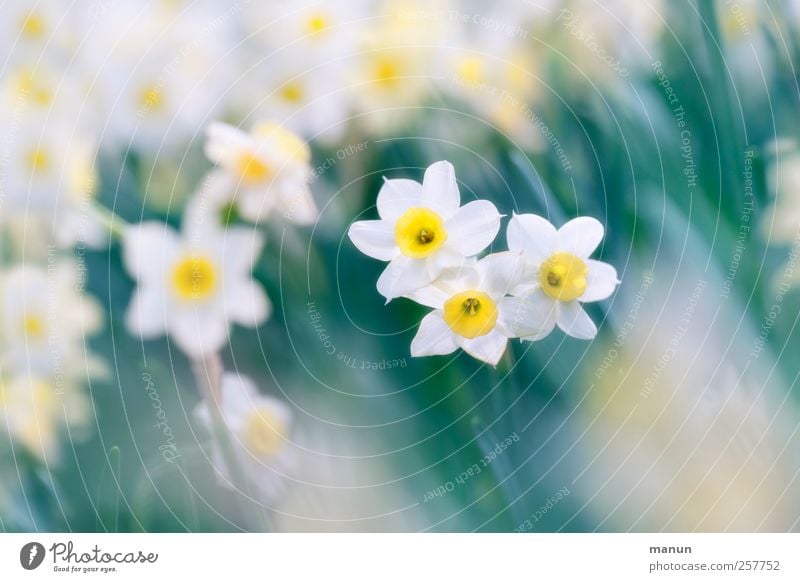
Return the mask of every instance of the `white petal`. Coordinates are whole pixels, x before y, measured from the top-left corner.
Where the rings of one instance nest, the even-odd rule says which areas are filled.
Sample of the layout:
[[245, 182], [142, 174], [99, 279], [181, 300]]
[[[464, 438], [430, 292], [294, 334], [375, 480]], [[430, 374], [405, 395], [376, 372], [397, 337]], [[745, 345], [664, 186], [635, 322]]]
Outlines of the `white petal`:
[[589, 217], [578, 217], [564, 224], [557, 232], [557, 250], [569, 252], [583, 259], [588, 258], [599, 245], [603, 238], [604, 233], [604, 229], [601, 223], [596, 219]]
[[497, 364], [505, 351], [507, 344], [507, 338], [496, 329], [485, 335], [470, 339], [458, 337], [460, 346], [470, 355], [493, 366]]
[[225, 315], [227, 319], [243, 326], [256, 327], [265, 321], [271, 313], [272, 305], [262, 287], [254, 281], [248, 280], [235, 282], [223, 290]]
[[446, 161], [439, 161], [428, 167], [424, 175], [422, 190], [423, 205], [437, 211], [443, 218], [448, 219], [460, 208], [460, 195], [453, 165]]
[[204, 307], [197, 309], [186, 309], [173, 313], [169, 321], [169, 333], [176, 343], [190, 358], [199, 359], [206, 355], [220, 350], [225, 344], [228, 337], [229, 329], [228, 323], [223, 312], [211, 308]]
[[258, 230], [244, 227], [233, 227], [225, 231], [220, 242], [223, 253], [223, 266], [225, 272], [236, 276], [249, 275], [264, 246], [264, 237]]
[[509, 249], [524, 252], [532, 262], [539, 264], [550, 256], [555, 250], [557, 235], [555, 227], [545, 218], [532, 214], [515, 215], [509, 221], [507, 229], [507, 244]]
[[439, 273], [446, 269], [451, 269], [460, 267], [470, 263], [470, 260], [465, 257], [462, 253], [455, 249], [450, 247], [446, 242], [444, 245], [428, 258], [431, 270], [435, 273]]
[[597, 329], [594, 323], [577, 300], [567, 302], [558, 302], [557, 307], [557, 322], [559, 327], [567, 334], [578, 339], [591, 339], [595, 337], [597, 333]]
[[180, 245], [178, 235], [170, 228], [163, 223], [155, 222], [146, 222], [129, 227], [123, 235], [123, 260], [128, 271], [133, 277], [141, 281], [160, 281], [163, 276], [164, 266], [172, 261]]
[[281, 219], [300, 225], [312, 225], [317, 221], [319, 214], [317, 207], [310, 189], [304, 181], [294, 182], [295, 184], [290, 193], [281, 195], [280, 199], [281, 215]]
[[587, 277], [587, 287], [585, 292], [577, 299], [581, 302], [586, 302], [599, 301], [608, 298], [613, 292], [619, 282], [615, 268], [609, 264], [599, 261], [588, 259], [585, 261], [589, 271]]
[[240, 149], [247, 146], [251, 141], [249, 136], [241, 130], [231, 125], [220, 122], [214, 122], [207, 128], [206, 133], [207, 138], [204, 147], [204, 151], [209, 160], [217, 164], [225, 164], [230, 158], [232, 151]]
[[525, 298], [509, 297], [502, 298], [499, 303], [498, 327], [509, 337], [519, 337], [524, 340], [533, 341], [544, 338], [551, 333], [556, 324], [557, 309], [554, 301], [541, 292], [535, 292]]
[[270, 216], [277, 205], [277, 198], [270, 190], [270, 186], [261, 186], [259, 187], [240, 187], [235, 193], [233, 199], [236, 205], [236, 208], [242, 218], [253, 223], [258, 224], [265, 220]]
[[478, 200], [469, 203], [458, 209], [446, 222], [447, 240], [448, 246], [456, 249], [465, 256], [471, 256], [479, 253], [489, 246], [495, 238], [499, 230], [501, 216], [494, 205], [490, 201]]
[[425, 306], [437, 309], [443, 308], [444, 304], [453, 294], [434, 281], [433, 283], [404, 295], [405, 297]]
[[134, 293], [128, 307], [125, 318], [126, 327], [131, 334], [144, 339], [151, 339], [164, 334], [167, 328], [164, 289], [155, 285], [146, 285], [138, 288]]
[[283, 401], [270, 396], [261, 394], [252, 380], [246, 376], [236, 373], [229, 372], [222, 375], [222, 409], [228, 423], [234, 428], [238, 427], [246, 416], [255, 409], [267, 409], [277, 416], [288, 428], [292, 425], [293, 415], [291, 408]]
[[[248, 377], [232, 372], [227, 372], [222, 375], [221, 382], [221, 408], [227, 423], [236, 425], [238, 420], [254, 409], [259, 393], [253, 381]], [[209, 371], [213, 373], [216, 371]]]
[[440, 311], [435, 311], [425, 316], [420, 324], [416, 335], [412, 341], [411, 346], [411, 355], [415, 357], [433, 355], [445, 355], [453, 352], [458, 348], [453, 331], [449, 327], [444, 320]]
[[422, 205], [422, 185], [415, 181], [408, 179], [386, 179], [379, 192], [377, 198], [377, 207], [380, 218], [393, 223], [409, 208]]
[[507, 251], [499, 253], [494, 253], [478, 261], [476, 265], [480, 278], [480, 289], [492, 297], [497, 298], [504, 296], [519, 284], [524, 270], [524, 263], [521, 253], [514, 251]]
[[480, 276], [473, 262], [463, 262], [459, 266], [443, 269], [431, 284], [405, 294], [404, 296], [424, 305], [437, 309], [442, 308], [445, 302], [455, 294], [465, 290], [476, 289], [480, 288]]
[[381, 260], [388, 261], [398, 256], [399, 250], [396, 243], [393, 224], [385, 220], [369, 220], [352, 223], [347, 235], [359, 251], [368, 256]]
[[436, 275], [430, 272], [428, 261], [401, 256], [392, 260], [380, 276], [377, 282], [377, 289], [388, 301], [409, 293], [427, 285], [433, 281]]

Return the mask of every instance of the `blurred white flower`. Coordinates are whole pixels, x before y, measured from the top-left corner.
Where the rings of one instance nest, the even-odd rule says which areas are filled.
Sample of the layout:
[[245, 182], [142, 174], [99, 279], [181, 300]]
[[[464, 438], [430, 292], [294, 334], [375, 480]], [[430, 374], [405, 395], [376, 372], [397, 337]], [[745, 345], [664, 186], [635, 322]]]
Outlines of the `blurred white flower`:
[[73, 123], [76, 112], [88, 95], [88, 91], [82, 86], [83, 72], [78, 64], [65, 71], [59, 69], [58, 64], [45, 60], [40, 62], [21, 60], [10, 63], [9, 68], [0, 79], [0, 102], [2, 109], [0, 116], [9, 126], [11, 120], [18, 115], [26, 121], [35, 116], [42, 124], [61, 121]]
[[[86, 209], [96, 196], [98, 179], [95, 166], [96, 144], [92, 138], [56, 119], [45, 124], [37, 117], [25, 120], [14, 126], [14, 146], [9, 148], [8, 156], [4, 161], [4, 171], [0, 181], [0, 196], [5, 200], [3, 221], [20, 220], [43, 226], [38, 232], [49, 232], [58, 245], [67, 246], [80, 242], [97, 248], [107, 241], [107, 232]], [[32, 237], [33, 227], [26, 235]]]
[[540, 312], [534, 314], [523, 299], [505, 295], [518, 284], [525, 266], [519, 253], [508, 251], [490, 255], [472, 264], [448, 269], [432, 284], [407, 295], [411, 299], [435, 309], [424, 318], [411, 345], [411, 356], [442, 355], [451, 353], [460, 347], [474, 357], [495, 366], [505, 351], [508, 338], [539, 334], [548, 307], [536, 306]]
[[310, 150], [306, 142], [298, 136], [276, 123], [260, 123], [249, 133], [224, 123], [213, 123], [208, 129], [205, 150], [207, 157], [220, 167], [212, 173], [211, 180], [218, 195], [228, 196], [243, 218], [258, 223], [277, 211], [284, 220], [300, 224], [311, 224], [317, 219], [318, 212], [308, 184], [311, 177]]
[[[343, 63], [319, 60], [298, 62], [294, 57], [283, 60], [273, 59], [265, 62], [260, 71], [248, 75], [243, 81], [243, 88], [240, 95], [248, 100], [248, 107], [243, 107], [252, 117], [272, 119], [287, 129], [297, 133], [307, 139], [330, 144], [336, 143], [341, 139], [346, 128], [350, 112], [350, 103], [346, 87], [342, 87]], [[262, 98], [254, 103], [253, 94], [258, 94]]]
[[84, 294], [77, 265], [71, 261], [48, 263], [46, 268], [29, 264], [12, 266], [0, 274], [0, 400], [0, 426], [5, 428], [12, 439], [45, 462], [56, 463], [59, 457], [61, 426], [69, 426], [71, 439], [83, 438], [91, 413], [90, 401], [82, 387], [93, 378], [103, 378], [107, 373], [105, 363], [87, 348], [87, 337], [99, 331], [103, 322], [103, 313], [97, 300]]
[[27, 0], [10, 0], [3, 3], [3, 16], [0, 20], [0, 52], [14, 60], [27, 59], [38, 59], [46, 52], [53, 52], [74, 47], [76, 26], [81, 23], [81, 17], [85, 18], [85, 10], [78, 9], [71, 3], [55, 0], [38, 0], [34, 2]]
[[271, 305], [263, 289], [251, 277], [251, 270], [263, 246], [263, 237], [252, 229], [234, 228], [224, 231], [209, 227], [184, 228], [183, 237], [162, 223], [151, 222], [129, 227], [123, 238], [124, 261], [127, 270], [136, 280], [138, 285], [127, 311], [126, 324], [130, 332], [144, 339], [154, 338], [168, 333], [189, 357], [199, 359], [220, 349], [227, 342], [230, 322], [253, 328], [266, 320], [271, 310]]
[[[75, 379], [62, 376], [57, 380], [55, 376], [19, 374], [0, 379], [0, 424], [10, 435], [13, 440], [24, 446], [26, 450], [49, 464], [58, 462], [59, 458], [61, 427], [69, 427], [73, 441], [83, 435], [91, 416], [91, 404], [89, 399], [76, 382], [64, 381]], [[76, 434], [71, 432], [77, 428]]]
[[578, 73], [589, 76], [592, 80], [606, 83], [604, 90], [613, 90], [623, 88], [626, 83], [619, 83], [619, 79], [626, 77], [633, 71], [644, 71], [659, 57], [660, 46], [659, 41], [666, 27], [667, 16], [667, 3], [662, 0], [608, 0], [602, 3], [591, 0], [565, 0], [562, 10], [556, 10], [555, 28], [564, 44], [559, 48], [565, 52]]
[[493, 204], [484, 200], [473, 201], [461, 206], [460, 194], [453, 166], [447, 160], [433, 163], [426, 171], [422, 184], [409, 179], [396, 179], [386, 180], [377, 197], [377, 208], [381, 220], [360, 221], [351, 225], [348, 234], [354, 245], [366, 255], [389, 263], [377, 282], [378, 291], [388, 300], [401, 296], [431, 283], [445, 268], [459, 265], [465, 258], [481, 252], [491, 244], [499, 229], [501, 216]]
[[230, 87], [232, 67], [214, 67], [232, 45], [231, 33], [235, 18], [220, 18], [219, 10], [199, 1], [189, 6], [177, 7], [167, 2], [138, 3], [122, 2], [114, 5], [113, 9], [99, 11], [96, 24], [87, 30], [81, 56], [97, 74], [94, 92], [99, 110], [103, 112], [103, 145], [124, 151], [131, 147], [150, 154], [184, 148], [197, 135], [197, 131], [225, 105], [224, 96]]
[[49, 264], [47, 268], [30, 265], [17, 265], [0, 274], [0, 323], [2, 331], [3, 367], [19, 373], [38, 375], [61, 374], [66, 366], [78, 366], [86, 374], [98, 376], [105, 372], [105, 365], [87, 349], [86, 340], [102, 328], [104, 316], [98, 301], [83, 292], [77, 265], [71, 261]]
[[311, 61], [340, 57], [351, 51], [355, 46], [359, 32], [368, 26], [368, 22], [360, 22], [369, 16], [369, 0], [352, 0], [334, 5], [323, 0], [301, 0], [289, 3], [278, 0], [263, 0], [259, 2], [248, 3], [245, 7], [243, 22], [248, 29], [259, 36], [269, 46], [289, 54], [281, 54], [281, 58], [307, 64]]
[[[242, 468], [248, 480], [258, 489], [260, 500], [267, 503], [276, 500], [284, 492], [286, 479], [295, 469], [295, 453], [291, 439], [293, 416], [291, 409], [282, 401], [259, 393], [255, 385], [249, 378], [233, 373], [227, 373], [222, 376], [219, 402], [213, 404], [219, 406], [219, 412], [227, 430], [231, 447], [222, 447], [216, 438], [212, 442], [212, 460], [223, 478], [219, 480], [231, 488], [236, 484], [227, 463], [235, 462]], [[204, 401], [195, 410], [196, 417], [210, 433], [214, 434], [214, 414], [209, 408], [209, 404]], [[232, 450], [237, 459], [225, 459], [224, 453]]]
[[483, 117], [516, 142], [529, 149], [538, 150], [543, 146], [542, 129], [537, 126], [538, 119], [533, 111], [543, 100], [542, 60], [533, 43], [529, 10], [534, 8], [524, 2], [513, 6], [500, 5], [466, 19], [457, 30], [453, 41], [442, 54], [440, 75], [444, 90], [467, 102]]
[[524, 298], [528, 310], [536, 314], [547, 313], [540, 332], [530, 335], [522, 334], [522, 339], [531, 341], [542, 338], [550, 333], [556, 325], [569, 335], [581, 339], [593, 339], [598, 329], [582, 308], [581, 303], [603, 300], [611, 295], [619, 282], [613, 266], [589, 258], [601, 242], [604, 234], [603, 225], [594, 218], [580, 217], [569, 221], [558, 230], [546, 219], [533, 214], [513, 215], [507, 230], [508, 249], [522, 252], [526, 262], [524, 280], [512, 291], [513, 295]]
[[365, 26], [359, 40], [357, 51], [352, 59], [348, 59], [350, 70], [347, 83], [356, 110], [363, 114], [357, 119], [367, 130], [377, 134], [393, 131], [410, 117], [417, 113], [420, 103], [430, 94], [431, 84], [430, 76], [434, 71], [433, 65], [437, 60], [449, 21], [444, 17], [443, 6], [432, 12], [427, 4], [414, 0], [392, 0], [382, 3], [375, 19]]

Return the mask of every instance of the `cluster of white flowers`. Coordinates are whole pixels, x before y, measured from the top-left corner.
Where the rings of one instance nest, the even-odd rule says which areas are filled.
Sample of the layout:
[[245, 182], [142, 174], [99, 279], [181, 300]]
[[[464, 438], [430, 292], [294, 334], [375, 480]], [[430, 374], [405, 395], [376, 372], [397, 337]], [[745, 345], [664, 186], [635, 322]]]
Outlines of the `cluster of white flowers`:
[[87, 379], [106, 375], [105, 365], [86, 348], [85, 338], [99, 331], [103, 323], [103, 312], [97, 301], [84, 294], [74, 265], [62, 262], [48, 266], [16, 265], [0, 272], [0, 409], [0, 424], [12, 438], [30, 453], [48, 463], [56, 463], [60, 455], [60, 427], [67, 424], [71, 438], [77, 438], [91, 419], [91, 405], [83, 389]]
[[[314, 220], [313, 201], [297, 185], [309, 151], [270, 133], [290, 130], [306, 140], [333, 144], [354, 127], [359, 132], [384, 133], [421, 114], [436, 116], [442, 94], [454, 99], [525, 147], [538, 148], [543, 140], [532, 113], [546, 98], [543, 63], [536, 60], [535, 36], [561, 14], [553, 1], [487, 7], [481, 11], [466, 0], [453, 0], [432, 6], [419, 0], [357, 0], [335, 5], [317, 0], [289, 3], [273, 0], [232, 5], [214, 0], [199, 2], [164, 0], [142, 3], [130, 0], [86, 6], [48, 0], [32, 4], [24, 0], [12, 0], [4, 4], [0, 43], [7, 58], [0, 80], [0, 135], [3, 167], [0, 188], [4, 201], [3, 223], [39, 224], [61, 245], [103, 245], [109, 237], [91, 209], [99, 189], [97, 159], [114, 160], [133, 152], [146, 179], [175, 173], [201, 130], [214, 118], [251, 128], [253, 119], [274, 121], [277, 125], [256, 127], [247, 136], [222, 124], [212, 126], [206, 152], [220, 169], [215, 201], [229, 195], [232, 173], [244, 182], [236, 204], [242, 216], [252, 220], [276, 207], [300, 224]], [[267, 201], [247, 194], [247, 182], [260, 180], [278, 166], [285, 177]], [[255, 148], [268, 164], [251, 163], [243, 174], [244, 158], [225, 158], [219, 149]], [[155, 199], [158, 185], [153, 185], [145, 199]]]
[[507, 226], [508, 251], [490, 254], [480, 259], [475, 256], [490, 246], [500, 229], [501, 216], [493, 204], [482, 199], [462, 205], [453, 165], [441, 160], [426, 170], [422, 184], [406, 179], [386, 180], [377, 197], [378, 220], [358, 221], [350, 227], [349, 238], [363, 254], [389, 263], [377, 282], [378, 291], [389, 301], [398, 297], [406, 297], [433, 309], [422, 321], [411, 345], [411, 356], [446, 355], [460, 348], [479, 360], [496, 365], [504, 353], [509, 337], [532, 341], [544, 338], [558, 325], [565, 333], [580, 339], [592, 339], [598, 329], [582, 307], [582, 303], [602, 300], [610, 296], [619, 282], [613, 266], [589, 258], [603, 240], [604, 228], [594, 218], [582, 217], [569, 221], [558, 230], [544, 218], [532, 214], [514, 215]]
[[[195, 363], [215, 357], [228, 341], [231, 323], [255, 328], [269, 318], [272, 303], [252, 274], [264, 244], [264, 228], [271, 219], [309, 226], [319, 215], [309, 184], [312, 178], [310, 141], [326, 146], [348, 133], [385, 135], [443, 96], [463, 104], [530, 150], [540, 146], [530, 112], [542, 95], [541, 66], [533, 57], [534, 30], [551, 22], [558, 12], [546, 2], [476, 10], [467, 0], [430, 5], [419, 0], [355, 0], [335, 5], [319, 0], [245, 2], [163, 0], [84, 5], [54, 0], [11, 0], [3, 4], [0, 45], [6, 58], [0, 81], [0, 228], [9, 245], [3, 252], [0, 420], [16, 439], [38, 456], [55, 458], [59, 425], [85, 423], [88, 403], [81, 389], [103, 366], [86, 350], [86, 337], [101, 327], [100, 307], [83, 293], [73, 256], [85, 247], [102, 248], [121, 230], [124, 264], [137, 286], [126, 313], [126, 328], [142, 340], [167, 335]], [[587, 258], [602, 237], [602, 226], [587, 219], [548, 231], [535, 217], [514, 217], [509, 227], [509, 251], [475, 260], [496, 238], [502, 217], [491, 203], [476, 200], [462, 206], [452, 167], [443, 162], [428, 169], [423, 186], [409, 180], [388, 180], [377, 199], [381, 220], [354, 224], [350, 237], [365, 253], [390, 263], [377, 285], [387, 300], [405, 295], [433, 308], [412, 345], [414, 355], [446, 353], [459, 347], [484, 360], [496, 364], [509, 337], [540, 338], [557, 324], [577, 337], [592, 337], [595, 328], [579, 304], [608, 296], [617, 282], [612, 268]], [[202, 139], [208, 172], [182, 210], [181, 233], [158, 221], [127, 225], [98, 203], [103, 190], [98, 167], [130, 161], [149, 180], [141, 199], [154, 198], [161, 166], [175, 172]], [[275, 434], [286, 435], [292, 418], [278, 403], [261, 400], [249, 381], [227, 378], [221, 383], [221, 409], [229, 427], [261, 461], [279, 448], [264, 427], [282, 426]], [[253, 420], [244, 410], [268, 411], [276, 420]], [[232, 212], [253, 227], [230, 225]]]

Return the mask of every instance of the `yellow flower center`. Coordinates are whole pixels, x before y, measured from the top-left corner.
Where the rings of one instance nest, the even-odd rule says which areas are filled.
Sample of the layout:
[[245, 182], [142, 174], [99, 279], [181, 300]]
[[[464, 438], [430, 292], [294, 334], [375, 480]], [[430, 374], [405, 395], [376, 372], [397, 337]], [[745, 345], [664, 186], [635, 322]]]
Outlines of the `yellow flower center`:
[[32, 70], [25, 70], [16, 75], [16, 87], [18, 95], [23, 99], [30, 99], [36, 105], [43, 107], [50, 105], [53, 101], [54, 95], [51, 87], [46, 84], [41, 78], [42, 75]]
[[164, 101], [163, 94], [159, 87], [155, 85], [150, 85], [143, 89], [140, 94], [140, 100], [139, 102], [141, 107], [147, 110], [157, 110], [161, 108]]
[[217, 273], [215, 265], [207, 258], [199, 256], [189, 256], [177, 263], [173, 270], [172, 281], [176, 295], [182, 300], [202, 300], [208, 298], [215, 291], [217, 284]]
[[497, 306], [493, 299], [483, 292], [472, 290], [459, 293], [451, 297], [444, 305], [444, 320], [455, 333], [470, 339], [487, 334], [494, 328], [497, 320]]
[[273, 174], [272, 169], [253, 152], [245, 152], [238, 157], [236, 163], [236, 169], [242, 181], [249, 184], [255, 184], [263, 182], [270, 178]]
[[402, 253], [406, 256], [413, 258], [424, 258], [435, 252], [447, 240], [447, 233], [442, 219], [437, 213], [427, 208], [414, 207], [407, 210], [397, 221], [395, 227], [395, 240]]
[[29, 168], [34, 172], [44, 172], [50, 167], [50, 157], [48, 153], [41, 148], [35, 148], [29, 152], [27, 159]]
[[586, 279], [588, 272], [588, 268], [584, 261], [571, 253], [563, 252], [556, 252], [541, 264], [539, 278], [542, 289], [551, 298], [562, 301], [571, 301], [577, 299], [585, 292], [587, 285]]
[[245, 422], [243, 434], [243, 440], [248, 449], [256, 456], [265, 457], [272, 456], [278, 453], [286, 443], [287, 428], [282, 420], [270, 410], [261, 408], [252, 411], [248, 416]]
[[456, 68], [458, 77], [465, 83], [471, 85], [478, 85], [483, 77], [484, 61], [479, 57], [471, 56], [463, 59], [459, 62]]
[[320, 12], [311, 14], [306, 23], [306, 28], [308, 33], [314, 35], [324, 32], [329, 26], [329, 21], [326, 15]]
[[289, 82], [282, 86], [279, 92], [280, 97], [285, 101], [291, 103], [301, 103], [304, 97], [304, 93], [300, 84], [295, 82]]
[[45, 21], [41, 16], [34, 12], [30, 12], [22, 19], [21, 26], [21, 30], [22, 36], [29, 38], [39, 38], [45, 33]]
[[400, 60], [392, 55], [381, 55], [375, 59], [372, 71], [373, 78], [381, 87], [386, 88], [393, 87], [399, 83], [399, 79], [402, 68]]
[[311, 158], [310, 148], [306, 142], [296, 134], [288, 130], [276, 123], [269, 122], [260, 124], [255, 128], [254, 133], [257, 137], [275, 141], [282, 152], [296, 161], [302, 163], [308, 163]]
[[22, 330], [27, 339], [38, 340], [42, 339], [45, 333], [46, 326], [42, 318], [35, 314], [25, 315], [22, 321]]

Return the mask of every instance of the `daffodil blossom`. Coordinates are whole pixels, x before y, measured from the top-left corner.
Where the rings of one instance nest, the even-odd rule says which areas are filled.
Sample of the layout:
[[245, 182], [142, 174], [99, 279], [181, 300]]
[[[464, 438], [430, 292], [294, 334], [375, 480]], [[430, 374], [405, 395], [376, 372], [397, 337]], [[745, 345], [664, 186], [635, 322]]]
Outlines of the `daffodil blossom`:
[[588, 258], [599, 245], [604, 235], [603, 225], [594, 218], [580, 217], [569, 221], [558, 230], [546, 219], [533, 214], [513, 215], [507, 230], [507, 241], [509, 249], [522, 252], [525, 262], [524, 278], [512, 291], [513, 296], [524, 297], [530, 311], [546, 314], [541, 331], [536, 334], [521, 334], [522, 339], [531, 341], [543, 338], [557, 326], [570, 336], [581, 339], [591, 339], [598, 333], [594, 323], [582, 307], [582, 303], [603, 300], [611, 295], [619, 282], [616, 271], [611, 265]]
[[49, 374], [19, 373], [4, 376], [0, 382], [0, 426], [18, 443], [35, 456], [48, 464], [57, 463], [59, 459], [60, 431], [64, 425], [69, 426], [71, 439], [77, 440], [89, 425], [92, 410], [89, 398], [81, 388], [81, 374], [85, 378], [85, 371], [74, 365], [70, 365], [57, 375]]
[[[82, 243], [95, 248], [103, 246], [107, 241], [107, 234], [86, 208], [93, 203], [97, 192], [98, 175], [95, 166], [96, 145], [90, 137], [77, 134], [59, 119], [45, 126], [36, 118], [25, 118], [25, 122], [18, 125], [15, 130], [19, 132], [4, 175], [3, 189], [5, 196], [3, 219], [7, 221], [30, 221], [49, 230], [55, 242], [62, 247]], [[7, 129], [0, 121], [0, 131]]]
[[130, 332], [144, 339], [150, 339], [168, 333], [188, 356], [199, 359], [220, 349], [228, 339], [230, 322], [253, 327], [265, 321], [272, 308], [264, 291], [251, 277], [251, 269], [263, 245], [263, 239], [259, 232], [243, 228], [232, 228], [225, 231], [215, 228], [189, 229], [182, 237], [165, 225], [153, 221], [130, 227], [123, 237], [125, 267], [139, 283], [127, 311], [126, 323]]
[[410, 293], [407, 297], [436, 310], [424, 317], [411, 344], [411, 356], [446, 355], [460, 348], [480, 360], [495, 366], [504, 353], [509, 338], [539, 334], [547, 306], [532, 306], [523, 299], [505, 295], [519, 283], [524, 266], [520, 253], [508, 251], [491, 255], [470, 264], [448, 269], [431, 285]]
[[[103, 111], [103, 148], [122, 149], [133, 147], [146, 156], [181, 153], [205, 120], [214, 117], [225, 104], [224, 97], [232, 82], [229, 67], [212, 75], [207, 73], [231, 45], [230, 25], [217, 20], [214, 9], [206, 2], [188, 4], [165, 2], [141, 3], [121, 2], [116, 4], [114, 10], [102, 10], [94, 17], [91, 29], [81, 44], [81, 61], [91, 70], [93, 91], [97, 106]], [[202, 34], [204, 40], [198, 43], [197, 34]]]
[[83, 294], [79, 279], [77, 264], [67, 261], [43, 268], [35, 265], [19, 264], [0, 274], [0, 328], [2, 332], [3, 364], [17, 373], [40, 375], [62, 374], [65, 366], [71, 362], [79, 363], [85, 378], [87, 370], [91, 375], [100, 376], [105, 373], [105, 364], [86, 348], [86, 339], [101, 330], [104, 318], [100, 305], [93, 297]]
[[279, 212], [284, 220], [300, 224], [311, 224], [316, 220], [318, 212], [309, 187], [311, 172], [310, 162], [311, 154], [307, 143], [295, 134], [275, 123], [260, 123], [249, 134], [231, 125], [217, 122], [209, 126], [205, 148], [206, 156], [220, 167], [212, 175], [213, 181], [223, 192], [228, 194], [243, 218], [256, 223], [266, 218], [274, 211]]
[[386, 180], [378, 195], [377, 208], [380, 220], [358, 221], [351, 226], [348, 234], [354, 245], [366, 255], [389, 263], [377, 282], [378, 291], [388, 300], [407, 294], [433, 282], [445, 268], [459, 265], [465, 258], [479, 253], [491, 244], [499, 229], [501, 216], [493, 204], [484, 200], [476, 200], [461, 206], [460, 195], [453, 166], [449, 162], [441, 161], [432, 165], [426, 170], [422, 184], [408, 179]]
[[[231, 449], [248, 478], [258, 489], [261, 500], [265, 502], [274, 501], [285, 490], [285, 478], [295, 469], [295, 452], [291, 440], [293, 417], [291, 409], [282, 401], [272, 397], [260, 394], [251, 380], [238, 374], [226, 373], [221, 378], [221, 395], [218, 403], [220, 415], [225, 426], [230, 433]], [[223, 477], [222, 482], [229, 486], [233, 486], [222, 448], [215, 439], [212, 443], [212, 459]], [[195, 411], [196, 418], [209, 432], [213, 433], [213, 415], [207, 402], [202, 402]]]

